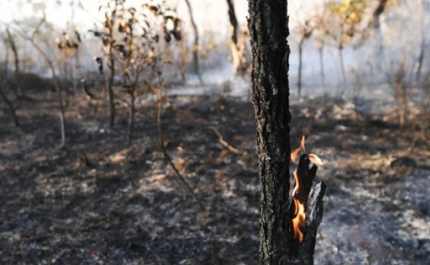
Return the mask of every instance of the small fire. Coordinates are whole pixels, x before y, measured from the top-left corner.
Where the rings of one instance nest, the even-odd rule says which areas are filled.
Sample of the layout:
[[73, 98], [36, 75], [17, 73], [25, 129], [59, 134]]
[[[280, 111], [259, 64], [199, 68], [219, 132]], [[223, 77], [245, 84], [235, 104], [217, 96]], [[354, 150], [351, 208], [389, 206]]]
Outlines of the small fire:
[[[304, 239], [304, 235], [300, 228], [305, 227], [305, 223], [306, 217], [305, 209], [306, 201], [300, 200], [296, 197], [300, 189], [300, 183], [299, 176], [296, 169], [293, 174], [295, 181], [295, 186], [292, 194], [295, 212], [294, 211], [294, 216], [292, 220], [294, 236], [295, 240], [296, 238], [301, 244]], [[299, 155], [301, 151], [305, 152], [305, 136], [302, 136], [299, 147], [293, 150], [291, 154], [291, 161], [296, 162]], [[307, 158], [311, 161], [311, 163], [317, 166], [324, 164], [317, 155], [313, 154], [307, 154]]]
[[293, 161], [295, 163], [297, 160], [298, 156], [300, 152], [301, 151], [305, 152], [305, 136], [303, 135], [301, 139], [299, 147], [298, 147], [292, 151], [290, 157], [291, 155], [291, 161]]
[[304, 204], [294, 197], [295, 193], [298, 191], [299, 187], [299, 183], [298, 178], [297, 171], [294, 171], [293, 175], [296, 183], [295, 187], [293, 191], [293, 197], [295, 212], [294, 216], [295, 216], [292, 220], [293, 225], [294, 237], [299, 240], [300, 244], [303, 240], [304, 236], [300, 228], [305, 226], [305, 217], [306, 217]]

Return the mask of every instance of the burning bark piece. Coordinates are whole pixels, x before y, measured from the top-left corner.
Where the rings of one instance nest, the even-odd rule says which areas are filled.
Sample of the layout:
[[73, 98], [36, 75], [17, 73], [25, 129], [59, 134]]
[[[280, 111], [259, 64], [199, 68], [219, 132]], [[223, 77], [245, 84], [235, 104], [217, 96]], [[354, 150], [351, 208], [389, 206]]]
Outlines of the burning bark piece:
[[309, 158], [309, 154], [301, 154], [300, 158], [296, 174], [297, 174], [296, 183], [297, 190], [293, 193], [293, 197], [298, 199], [299, 201], [306, 202], [311, 190], [313, 181], [316, 175], [317, 166], [313, 164]]
[[[300, 157], [297, 170], [293, 174], [295, 181], [295, 187], [293, 191], [290, 207], [291, 219], [291, 227], [292, 235], [290, 248], [292, 255], [298, 259], [291, 264], [313, 264], [313, 256], [315, 247], [317, 230], [322, 220], [323, 212], [323, 197], [325, 193], [326, 184], [322, 181], [316, 185], [310, 198], [312, 186], [318, 167], [323, 162], [314, 154], [302, 154]], [[304, 137], [299, 148], [293, 151], [295, 157], [301, 150], [305, 151], [304, 144]], [[309, 207], [307, 207], [308, 199], [310, 200]]]

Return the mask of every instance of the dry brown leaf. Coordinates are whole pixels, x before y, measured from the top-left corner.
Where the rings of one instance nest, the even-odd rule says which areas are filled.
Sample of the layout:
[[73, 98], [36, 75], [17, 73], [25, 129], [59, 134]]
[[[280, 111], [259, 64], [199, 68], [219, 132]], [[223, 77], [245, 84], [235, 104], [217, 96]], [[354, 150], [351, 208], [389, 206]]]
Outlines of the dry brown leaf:
[[185, 160], [184, 159], [179, 157], [174, 163], [175, 167], [179, 170], [183, 169], [185, 164]]
[[126, 158], [127, 152], [129, 150], [125, 149], [123, 150], [122, 150], [109, 156], [108, 158], [111, 163], [118, 164], [124, 162]]
[[154, 182], [162, 183], [166, 181], [166, 175], [164, 174], [157, 174], [159, 175], [155, 175], [151, 177], [151, 180]]
[[224, 179], [227, 177], [226, 173], [222, 171], [218, 171], [216, 175], [215, 174], [215, 178], [219, 180]]
[[243, 153], [240, 159], [241, 162], [246, 165], [247, 164], [251, 161], [251, 156], [246, 152], [244, 153]]
[[227, 157], [230, 153], [228, 150], [223, 150], [220, 152], [219, 159], [223, 159]]

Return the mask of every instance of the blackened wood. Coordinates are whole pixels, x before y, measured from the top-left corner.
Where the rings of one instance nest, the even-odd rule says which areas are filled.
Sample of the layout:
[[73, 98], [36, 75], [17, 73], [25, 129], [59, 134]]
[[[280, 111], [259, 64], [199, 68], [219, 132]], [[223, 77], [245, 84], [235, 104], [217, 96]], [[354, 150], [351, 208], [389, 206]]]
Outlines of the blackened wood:
[[[288, 64], [289, 48], [287, 42], [288, 31], [287, 2], [283, 0], [249, 0], [249, 17], [248, 24], [251, 38], [252, 56], [252, 99], [254, 107], [257, 132], [257, 146], [260, 163], [259, 171], [260, 189], [260, 265], [312, 264], [315, 242], [316, 230], [322, 217], [322, 197], [325, 189], [316, 190], [315, 195], [318, 199], [312, 200], [310, 212], [319, 218], [309, 219], [310, 225], [303, 228], [304, 240], [301, 244], [293, 237], [291, 213], [294, 207], [285, 207], [288, 205], [290, 149], [290, 116], [289, 109]], [[305, 155], [302, 159], [300, 173], [304, 178], [298, 182], [303, 183], [296, 195], [306, 202], [308, 198], [317, 169]]]
[[299, 250], [298, 251], [298, 255], [292, 258], [290, 264], [305, 265], [314, 265], [314, 253], [316, 242], [317, 230], [322, 221], [323, 215], [323, 198], [325, 194], [326, 189], [326, 185], [324, 181], [320, 181], [315, 187], [313, 192], [309, 200], [306, 216], [306, 226], [303, 230], [304, 234], [304, 242], [298, 245], [293, 245], [295, 251]]
[[314, 252], [316, 243], [317, 231], [322, 221], [323, 217], [323, 198], [325, 194], [326, 189], [326, 185], [324, 181], [321, 181], [315, 186], [313, 194], [309, 201], [307, 213], [305, 234], [305, 238], [300, 251], [303, 253], [306, 253], [306, 255], [300, 255], [303, 260], [303, 264], [314, 265]]
[[301, 154], [297, 169], [298, 189], [293, 195], [290, 205], [290, 213], [291, 219], [295, 217], [295, 205], [292, 199], [296, 199], [303, 204], [306, 210], [306, 216], [305, 227], [300, 227], [301, 231], [304, 235], [304, 240], [300, 243], [298, 239], [294, 238], [293, 227], [289, 227], [290, 234], [289, 238], [290, 242], [291, 264], [297, 264], [312, 265], [313, 261], [314, 251], [316, 242], [317, 230], [323, 218], [323, 197], [325, 193], [326, 187], [325, 183], [322, 181], [315, 186], [313, 192], [311, 194], [312, 185], [316, 175], [318, 167], [311, 162], [307, 154]]
[[297, 172], [299, 183], [299, 188], [293, 196], [298, 199], [302, 202], [306, 202], [310, 193], [312, 187], [313, 181], [316, 175], [317, 170], [317, 166], [313, 165], [309, 159], [307, 154], [304, 154], [300, 156], [299, 164], [298, 165]]
[[[298, 200], [304, 207], [306, 210], [308, 200], [311, 190], [312, 186], [318, 167], [311, 162], [307, 154], [302, 154], [300, 157], [296, 172], [297, 176], [298, 183], [294, 184], [299, 187], [292, 196], [293, 196], [290, 203], [290, 209], [289, 211], [291, 219], [296, 218], [295, 214], [296, 210], [295, 208], [294, 199]], [[293, 260], [297, 258], [300, 262], [297, 264], [302, 264], [304, 257], [309, 258], [313, 260], [313, 254], [308, 253], [307, 250], [303, 250], [303, 246], [306, 241], [307, 236], [308, 237], [312, 235], [308, 235], [306, 227], [300, 228], [302, 233], [304, 234], [305, 241], [302, 243], [296, 238], [294, 236], [293, 228], [292, 225], [289, 229], [290, 233], [289, 239], [291, 243], [290, 244], [290, 252], [293, 258]], [[306, 220], [308, 220], [308, 212], [306, 212]]]
[[289, 129], [290, 117], [289, 110], [288, 65], [289, 48], [287, 42], [288, 33], [286, 0], [249, 0], [249, 27], [252, 50], [252, 99], [254, 106], [257, 131], [257, 145], [260, 164], [259, 170], [260, 188], [260, 265], [275, 265], [289, 264], [288, 229], [287, 207], [289, 184], [289, 162], [290, 152]]

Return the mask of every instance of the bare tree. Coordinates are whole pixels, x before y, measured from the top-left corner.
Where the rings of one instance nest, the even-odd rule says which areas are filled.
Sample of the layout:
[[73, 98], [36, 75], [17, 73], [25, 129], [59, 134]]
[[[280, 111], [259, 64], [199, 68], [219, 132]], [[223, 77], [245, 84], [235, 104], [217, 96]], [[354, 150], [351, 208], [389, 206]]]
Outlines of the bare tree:
[[204, 83], [203, 82], [200, 71], [199, 58], [199, 34], [196, 22], [195, 22], [193, 14], [193, 10], [189, 0], [185, 0], [189, 13], [190, 21], [191, 22], [194, 33], [194, 45], [192, 50], [193, 52], [193, 65], [195, 74], [198, 76], [200, 83]]
[[303, 46], [306, 40], [310, 38], [312, 34], [313, 30], [313, 28], [309, 26], [309, 21], [305, 21], [305, 22], [304, 26], [300, 28], [300, 39], [298, 48], [299, 52], [299, 57], [298, 76], [298, 95], [301, 96], [302, 80], [302, 62]]
[[233, 65], [233, 72], [234, 74], [247, 72], [248, 68], [249, 68], [249, 64], [246, 59], [246, 43], [248, 42], [249, 36], [247, 32], [240, 29], [235, 10], [234, 0], [227, 0], [228, 13], [230, 24], [232, 28], [232, 33], [230, 39], [230, 48], [232, 53]]
[[61, 83], [57, 75], [54, 64], [48, 55], [40, 45], [36, 42], [35, 38], [38, 33], [40, 28], [45, 22], [45, 17], [43, 17], [33, 32], [31, 36], [27, 36], [23, 33], [18, 31], [18, 32], [25, 40], [29, 41], [32, 45], [43, 58], [48, 66], [51, 72], [54, 83], [55, 91], [56, 89], [57, 98], [59, 106], [60, 127], [61, 133], [61, 138], [60, 147], [64, 146], [66, 137], [65, 116], [65, 110], [63, 98], [63, 94]]
[[425, 35], [424, 18], [425, 20], [424, 13], [424, 8], [425, 8], [424, 4], [424, 0], [420, 0], [420, 12], [421, 10], [420, 17], [420, 24], [421, 40], [420, 51], [417, 64], [418, 66], [416, 74], [416, 81], [418, 81], [419, 83], [420, 79], [421, 71], [424, 58], [425, 46]]
[[19, 79], [20, 71], [20, 63], [18, 49], [15, 40], [10, 32], [8, 28], [6, 28], [7, 37], [7, 42], [12, 50], [14, 58], [14, 73], [16, 85], [15, 91], [16, 95], [18, 98], [23, 96], [23, 95], [20, 84], [20, 77]]

